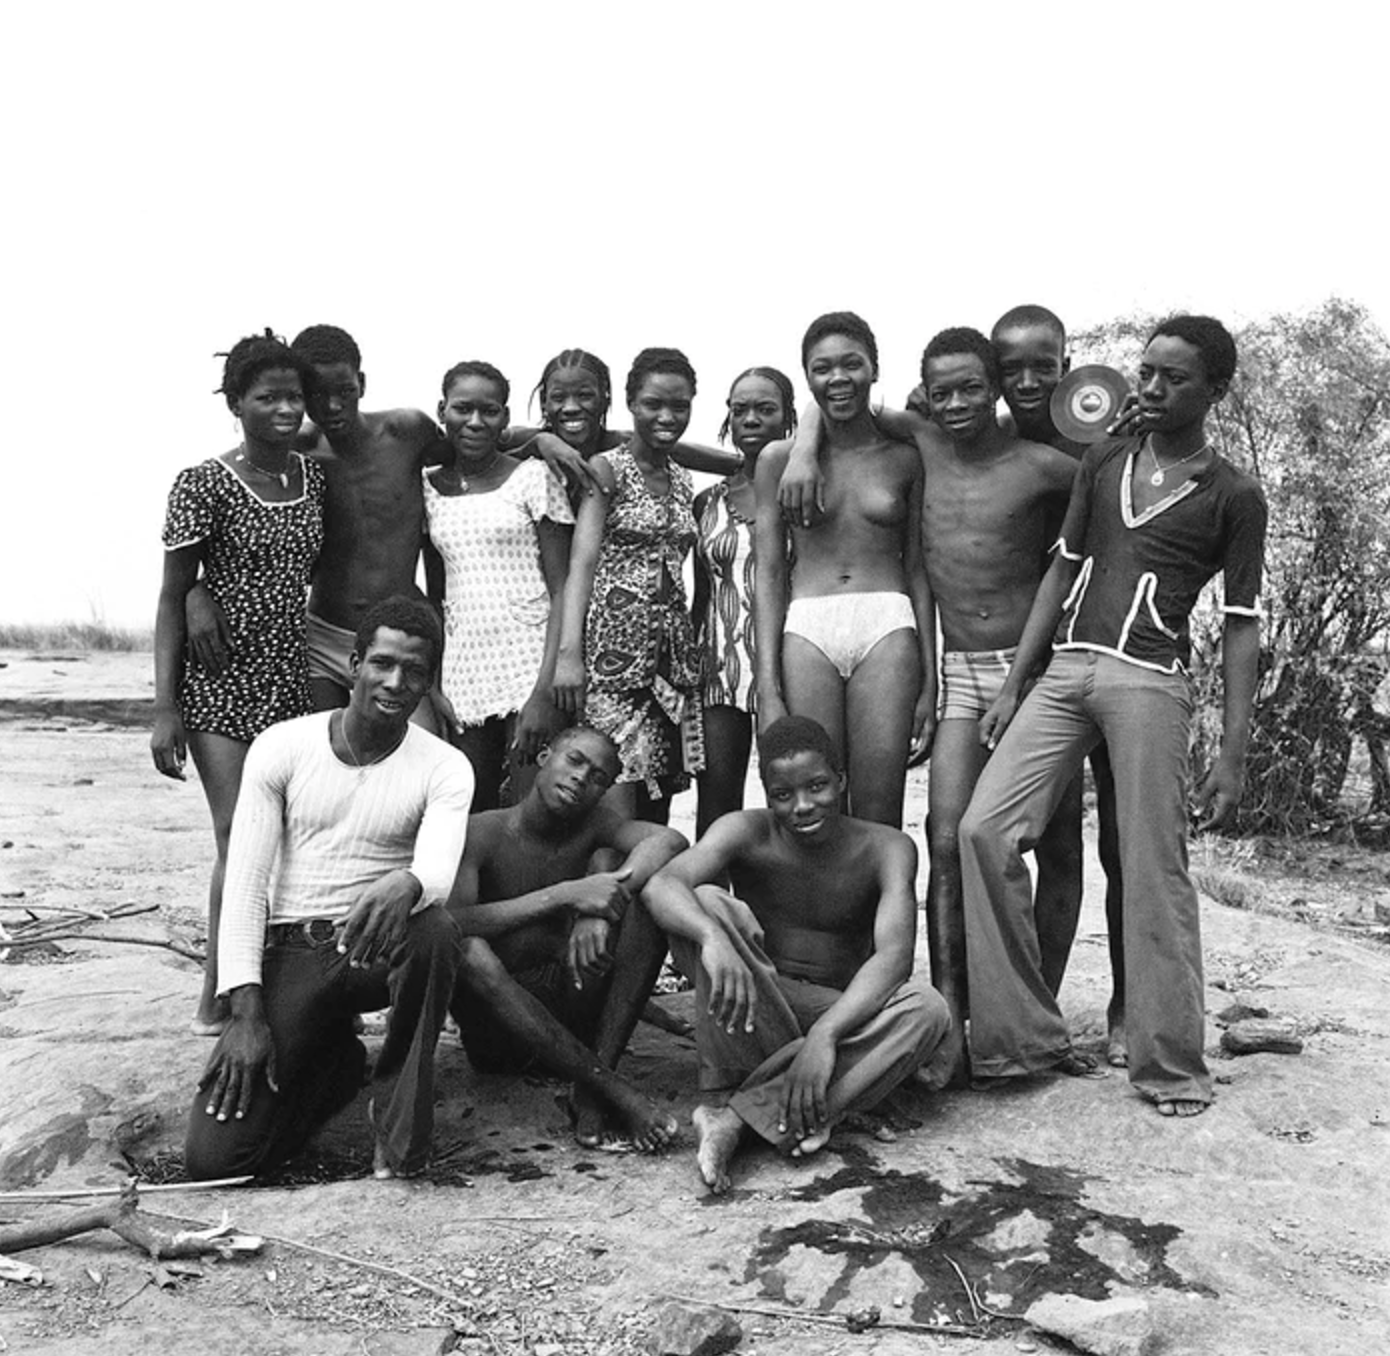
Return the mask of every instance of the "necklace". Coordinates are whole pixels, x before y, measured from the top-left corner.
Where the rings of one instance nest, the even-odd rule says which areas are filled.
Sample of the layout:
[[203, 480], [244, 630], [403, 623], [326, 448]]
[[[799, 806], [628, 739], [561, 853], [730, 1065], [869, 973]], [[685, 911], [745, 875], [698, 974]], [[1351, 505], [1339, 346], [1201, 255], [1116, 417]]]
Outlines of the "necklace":
[[502, 451], [499, 449], [494, 451], [492, 457], [488, 463], [473, 473], [472, 481], [464, 475], [461, 468], [456, 470], [457, 478], [461, 493], [469, 493], [476, 483], [490, 474], [500, 461], [503, 455]]
[[1149, 478], [1150, 484], [1156, 487], [1160, 487], [1164, 484], [1167, 472], [1175, 469], [1179, 466], [1198, 457], [1210, 447], [1210, 442], [1204, 442], [1199, 448], [1165, 467], [1159, 461], [1151, 439], [1146, 443], [1155, 469]]
[[273, 471], [261, 466], [254, 461], [243, 443], [235, 455], [234, 460], [248, 469], [268, 479], [276, 480], [284, 489], [289, 489], [290, 479], [290, 468], [287, 461], [285, 469], [281, 471]]
[[339, 732], [352, 762], [359, 775], [359, 779], [369, 768], [382, 762], [398, 749], [405, 737], [408, 730], [404, 730], [391, 746], [381, 753], [365, 762], [359, 759], [353, 746], [346, 727], [346, 718], [345, 714], [339, 718]]

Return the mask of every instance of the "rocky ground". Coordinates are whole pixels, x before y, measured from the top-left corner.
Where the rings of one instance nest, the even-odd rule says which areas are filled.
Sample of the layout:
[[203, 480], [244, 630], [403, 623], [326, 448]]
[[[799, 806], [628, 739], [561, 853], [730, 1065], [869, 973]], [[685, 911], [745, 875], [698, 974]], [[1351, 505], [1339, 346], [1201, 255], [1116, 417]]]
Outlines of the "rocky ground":
[[[1214, 899], [1205, 911], [1211, 1055], [1220, 1090], [1216, 1108], [1193, 1122], [1162, 1120], [1116, 1075], [1103, 1081], [1039, 1080], [1004, 1091], [898, 1095], [885, 1124], [844, 1129], [821, 1156], [801, 1164], [750, 1151], [727, 1198], [708, 1198], [695, 1174], [689, 1139], [656, 1160], [580, 1151], [549, 1082], [476, 1076], [452, 1037], [443, 1042], [437, 1162], [428, 1180], [379, 1184], [365, 1174], [369, 1151], [362, 1107], [344, 1112], [296, 1167], [272, 1184], [235, 1190], [146, 1192], [141, 1209], [198, 1225], [229, 1218], [267, 1241], [255, 1257], [160, 1269], [108, 1231], [23, 1253], [45, 1283], [0, 1282], [0, 1349], [68, 1356], [131, 1352], [419, 1354], [447, 1351], [563, 1356], [647, 1351], [661, 1309], [673, 1296], [731, 1308], [744, 1329], [739, 1351], [769, 1356], [1042, 1350], [1053, 1340], [1015, 1317], [1045, 1295], [1142, 1298], [1161, 1353], [1370, 1353], [1388, 1349], [1390, 1050], [1387, 857], [1335, 848], [1291, 855], [1198, 846], [1193, 859]], [[197, 987], [196, 951], [211, 841], [199, 788], [159, 779], [146, 754], [149, 656], [0, 654], [0, 925], [154, 904], [152, 911], [79, 925], [81, 935], [0, 963], [0, 1229], [54, 1210], [32, 1192], [119, 1186], [135, 1163], [148, 1183], [177, 1180], [182, 1120], [209, 1044], [185, 1034]], [[1064, 1003], [1081, 1044], [1098, 1042], [1108, 977], [1095, 861]], [[642, 1026], [627, 1066], [687, 1122], [695, 1061], [690, 1040]], [[1216, 1016], [1238, 998], [1290, 1021], [1304, 1044], [1299, 1055], [1223, 1056]], [[844, 1316], [877, 1308], [879, 1323], [854, 1334]], [[94, 933], [171, 944], [177, 949], [94, 940]], [[923, 788], [916, 779], [910, 816], [920, 826]], [[946, 1323], [967, 1335], [921, 1332]], [[679, 1014], [687, 996], [661, 1000]]]

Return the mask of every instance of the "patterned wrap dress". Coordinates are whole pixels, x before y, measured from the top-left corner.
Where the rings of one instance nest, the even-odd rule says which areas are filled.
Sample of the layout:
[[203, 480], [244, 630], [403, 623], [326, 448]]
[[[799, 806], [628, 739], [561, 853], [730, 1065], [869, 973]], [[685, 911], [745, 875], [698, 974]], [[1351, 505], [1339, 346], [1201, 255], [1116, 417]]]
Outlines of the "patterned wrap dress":
[[186, 656], [177, 700], [186, 729], [220, 735], [248, 743], [272, 723], [309, 713], [311, 706], [305, 633], [305, 607], [310, 575], [323, 541], [324, 476], [318, 464], [295, 453], [303, 484], [299, 497], [281, 502], [264, 500], [221, 459], [213, 458], [179, 472], [170, 491], [162, 538], [166, 551], [203, 543], [203, 582], [224, 613], [230, 634], [230, 653], [224, 673], [215, 675], [205, 669], [191, 651]]
[[542, 519], [572, 526], [574, 517], [564, 486], [541, 460], [523, 460], [503, 484], [485, 493], [441, 495], [425, 472], [423, 479], [427, 531], [445, 566], [445, 648], [440, 685], [461, 725], [470, 726], [519, 711], [534, 690], [543, 660], [550, 598], [540, 559], [538, 525]]
[[704, 769], [700, 652], [695, 644], [681, 566], [695, 539], [692, 482], [688, 470], [669, 462], [670, 494], [652, 495], [627, 444], [603, 455], [613, 472], [616, 484], [610, 499], [586, 622], [585, 653], [588, 684], [584, 719], [614, 740], [622, 762], [619, 782], [641, 782], [654, 799], [688, 787], [691, 774]]
[[706, 706], [726, 705], [748, 713], [756, 712], [753, 595], [755, 571], [752, 522], [737, 513], [730, 500], [727, 479], [709, 489], [697, 526], [697, 567], [704, 570], [709, 582], [709, 595], [699, 634], [702, 642], [704, 673], [703, 699]]

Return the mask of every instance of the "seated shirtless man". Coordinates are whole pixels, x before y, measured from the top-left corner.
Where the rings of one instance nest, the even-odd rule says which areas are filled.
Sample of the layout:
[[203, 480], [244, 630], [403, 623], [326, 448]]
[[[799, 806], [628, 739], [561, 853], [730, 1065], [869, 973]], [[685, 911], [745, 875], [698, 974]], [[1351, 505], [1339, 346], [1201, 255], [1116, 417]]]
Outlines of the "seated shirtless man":
[[[643, 1151], [657, 1151], [677, 1133], [676, 1123], [615, 1071], [666, 955], [666, 939], [641, 907], [629, 907], [650, 876], [685, 846], [684, 837], [670, 828], [623, 818], [602, 798], [620, 769], [616, 749], [606, 735], [586, 726], [563, 730], [540, 756], [533, 788], [519, 805], [472, 816], [466, 848], [447, 907], [466, 938], [452, 1008], [471, 1062], [483, 1072], [502, 1072], [540, 1065], [572, 1081], [577, 1141], [587, 1147], [606, 1147], [624, 1140]], [[591, 871], [596, 855], [613, 870]]]
[[[965, 924], [958, 839], [959, 824], [988, 755], [979, 738], [979, 722], [1002, 687], [1045, 565], [1049, 521], [1065, 507], [1077, 466], [1065, 453], [1005, 431], [995, 416], [1001, 386], [995, 352], [986, 336], [973, 329], [954, 328], [937, 334], [924, 350], [921, 371], [930, 417], [882, 411], [876, 418], [889, 434], [914, 440], [923, 464], [921, 539], [924, 564], [943, 637], [941, 704], [932, 747], [927, 834], [930, 857], [927, 922], [933, 981], [951, 1008], [957, 1054], [949, 1077], [957, 1085], [969, 1079], [963, 1023], [970, 1010], [965, 949]], [[1054, 992], [1060, 985], [1078, 919], [1081, 897], [1080, 782], [1069, 788], [1062, 809], [1038, 843], [1036, 909], [1047, 980]], [[791, 463], [804, 464], [819, 430], [814, 411], [806, 412]]]
[[832, 742], [822, 727], [805, 717], [782, 717], [760, 737], [758, 755], [769, 808], [729, 813], [650, 881], [643, 896], [650, 913], [669, 936], [675, 957], [695, 985], [701, 1091], [713, 1100], [694, 1112], [700, 1174], [715, 1194], [728, 1190], [730, 1162], [748, 1129], [792, 1157], [821, 1149], [839, 1118], [879, 1101], [941, 1047], [951, 1025], [947, 1006], [922, 975], [912, 975], [916, 921], [916, 848], [898, 829], [842, 815], [840, 806], [846, 780]]

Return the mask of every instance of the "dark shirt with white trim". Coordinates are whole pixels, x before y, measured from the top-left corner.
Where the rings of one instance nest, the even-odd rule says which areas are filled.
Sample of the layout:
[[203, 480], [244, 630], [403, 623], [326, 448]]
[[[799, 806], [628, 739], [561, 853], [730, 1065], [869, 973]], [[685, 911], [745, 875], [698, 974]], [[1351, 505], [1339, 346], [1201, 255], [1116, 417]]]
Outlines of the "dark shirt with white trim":
[[1132, 476], [1143, 439], [1127, 438], [1097, 443], [1083, 457], [1056, 549], [1081, 565], [1054, 642], [1054, 648], [1104, 651], [1136, 665], [1166, 672], [1185, 671], [1190, 661], [1189, 617], [1203, 587], [1219, 571], [1224, 572], [1224, 613], [1256, 617], [1263, 615], [1260, 600], [1267, 508], [1259, 482], [1218, 455], [1200, 474], [1186, 480], [1142, 514], [1133, 513]]

